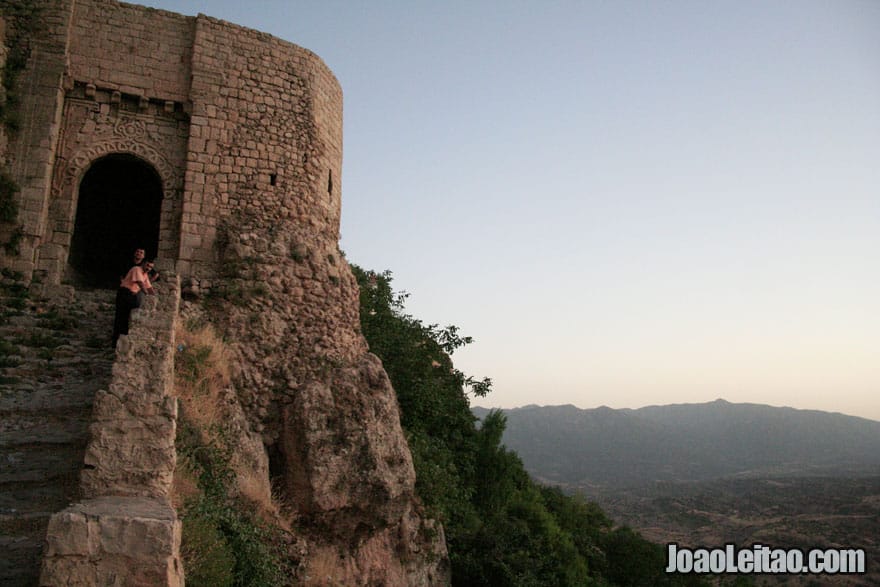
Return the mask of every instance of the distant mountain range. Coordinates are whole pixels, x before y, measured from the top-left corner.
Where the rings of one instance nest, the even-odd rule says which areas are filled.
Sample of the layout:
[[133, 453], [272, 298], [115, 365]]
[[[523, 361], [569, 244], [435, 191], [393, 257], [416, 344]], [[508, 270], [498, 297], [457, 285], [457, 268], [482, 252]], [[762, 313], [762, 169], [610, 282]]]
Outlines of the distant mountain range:
[[[880, 475], [880, 422], [835, 413], [715, 400], [709, 403], [654, 406], [637, 409], [613, 409], [606, 407], [585, 410], [572, 406], [529, 406], [504, 411], [508, 421], [503, 443], [519, 454], [530, 473], [540, 480], [567, 485], [602, 488], [635, 486], [656, 481], [703, 481], [733, 476]], [[473, 413], [481, 420], [489, 410], [475, 407]]]

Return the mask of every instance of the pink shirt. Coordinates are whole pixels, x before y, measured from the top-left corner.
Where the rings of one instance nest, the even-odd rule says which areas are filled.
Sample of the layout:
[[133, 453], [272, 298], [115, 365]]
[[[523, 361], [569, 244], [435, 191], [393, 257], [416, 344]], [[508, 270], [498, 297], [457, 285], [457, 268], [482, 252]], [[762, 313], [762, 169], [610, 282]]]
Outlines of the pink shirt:
[[146, 291], [151, 288], [151, 284], [147, 275], [140, 266], [133, 266], [122, 280], [119, 287], [127, 288], [133, 293], [137, 294], [142, 289]]

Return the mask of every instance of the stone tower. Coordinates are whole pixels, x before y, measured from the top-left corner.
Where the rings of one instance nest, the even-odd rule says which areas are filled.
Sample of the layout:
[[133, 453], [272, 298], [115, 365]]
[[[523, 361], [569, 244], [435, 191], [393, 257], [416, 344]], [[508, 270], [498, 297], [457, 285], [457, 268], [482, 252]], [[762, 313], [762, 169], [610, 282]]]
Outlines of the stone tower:
[[[180, 274], [196, 278], [207, 277], [216, 258], [217, 225], [239, 211], [266, 217], [282, 212], [305, 219], [326, 238], [338, 235], [342, 146], [342, 95], [338, 82], [323, 62], [310, 51], [270, 36], [201, 15], [192, 17], [105, 0], [36, 0], [41, 7], [40, 19], [51, 25], [33, 41], [29, 66], [19, 81], [26, 94], [21, 113], [21, 131], [10, 147], [13, 174], [21, 186], [20, 222], [24, 231], [20, 255], [4, 263], [53, 285], [76, 272], [100, 279], [99, 261], [115, 259], [106, 250], [124, 248], [138, 240]], [[127, 236], [113, 229], [113, 223], [126, 223], [132, 229]], [[139, 179], [134, 186], [118, 179]]]

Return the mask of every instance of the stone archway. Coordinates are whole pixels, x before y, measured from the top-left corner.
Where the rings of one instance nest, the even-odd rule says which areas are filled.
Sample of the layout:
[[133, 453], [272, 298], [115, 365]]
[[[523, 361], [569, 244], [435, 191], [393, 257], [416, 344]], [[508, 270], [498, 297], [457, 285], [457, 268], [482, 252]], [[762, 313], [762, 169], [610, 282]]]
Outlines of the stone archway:
[[163, 182], [154, 167], [142, 159], [130, 154], [117, 153], [107, 155], [93, 162], [80, 181], [75, 220], [68, 263], [77, 281], [85, 286], [114, 287], [118, 284], [119, 276], [127, 270], [135, 247], [144, 248], [148, 257], [156, 256], [158, 249], [163, 196]]
[[77, 258], [70, 260], [73, 232], [80, 238], [89, 231], [75, 230], [75, 217], [78, 209], [81, 183], [93, 166], [108, 157], [112, 160], [135, 160], [151, 168], [161, 180], [161, 208], [157, 256], [160, 269], [166, 272], [172, 271], [179, 255], [181, 214], [188, 127], [183, 113], [168, 113], [156, 106], [138, 114], [98, 108], [95, 100], [67, 97], [45, 220], [33, 227], [34, 234], [40, 235], [40, 241], [34, 255], [35, 272], [46, 285], [56, 285], [64, 281], [74, 284], [86, 284], [77, 268], [83, 265], [80, 245]]

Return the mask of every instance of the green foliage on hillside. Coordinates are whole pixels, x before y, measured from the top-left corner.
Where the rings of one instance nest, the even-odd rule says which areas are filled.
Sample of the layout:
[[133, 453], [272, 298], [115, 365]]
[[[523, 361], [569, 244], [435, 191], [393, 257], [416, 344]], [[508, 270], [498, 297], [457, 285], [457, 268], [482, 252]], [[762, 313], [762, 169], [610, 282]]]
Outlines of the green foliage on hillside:
[[426, 325], [404, 312], [406, 296], [391, 289], [391, 274], [366, 271], [352, 267], [360, 286], [361, 327], [373, 353], [381, 358], [396, 391], [401, 409], [401, 422], [406, 432], [417, 473], [417, 491], [433, 515], [444, 523], [455, 585], [527, 586], [608, 585], [704, 585], [693, 577], [666, 576], [664, 548], [647, 541], [629, 528], [614, 528], [608, 517], [595, 504], [534, 483], [526, 472], [519, 457], [500, 443], [507, 420], [501, 412], [490, 412], [479, 427], [470, 411], [468, 394], [485, 395], [492, 388], [490, 379], [474, 380], [454, 368], [449, 354], [472, 341], [453, 326]]

